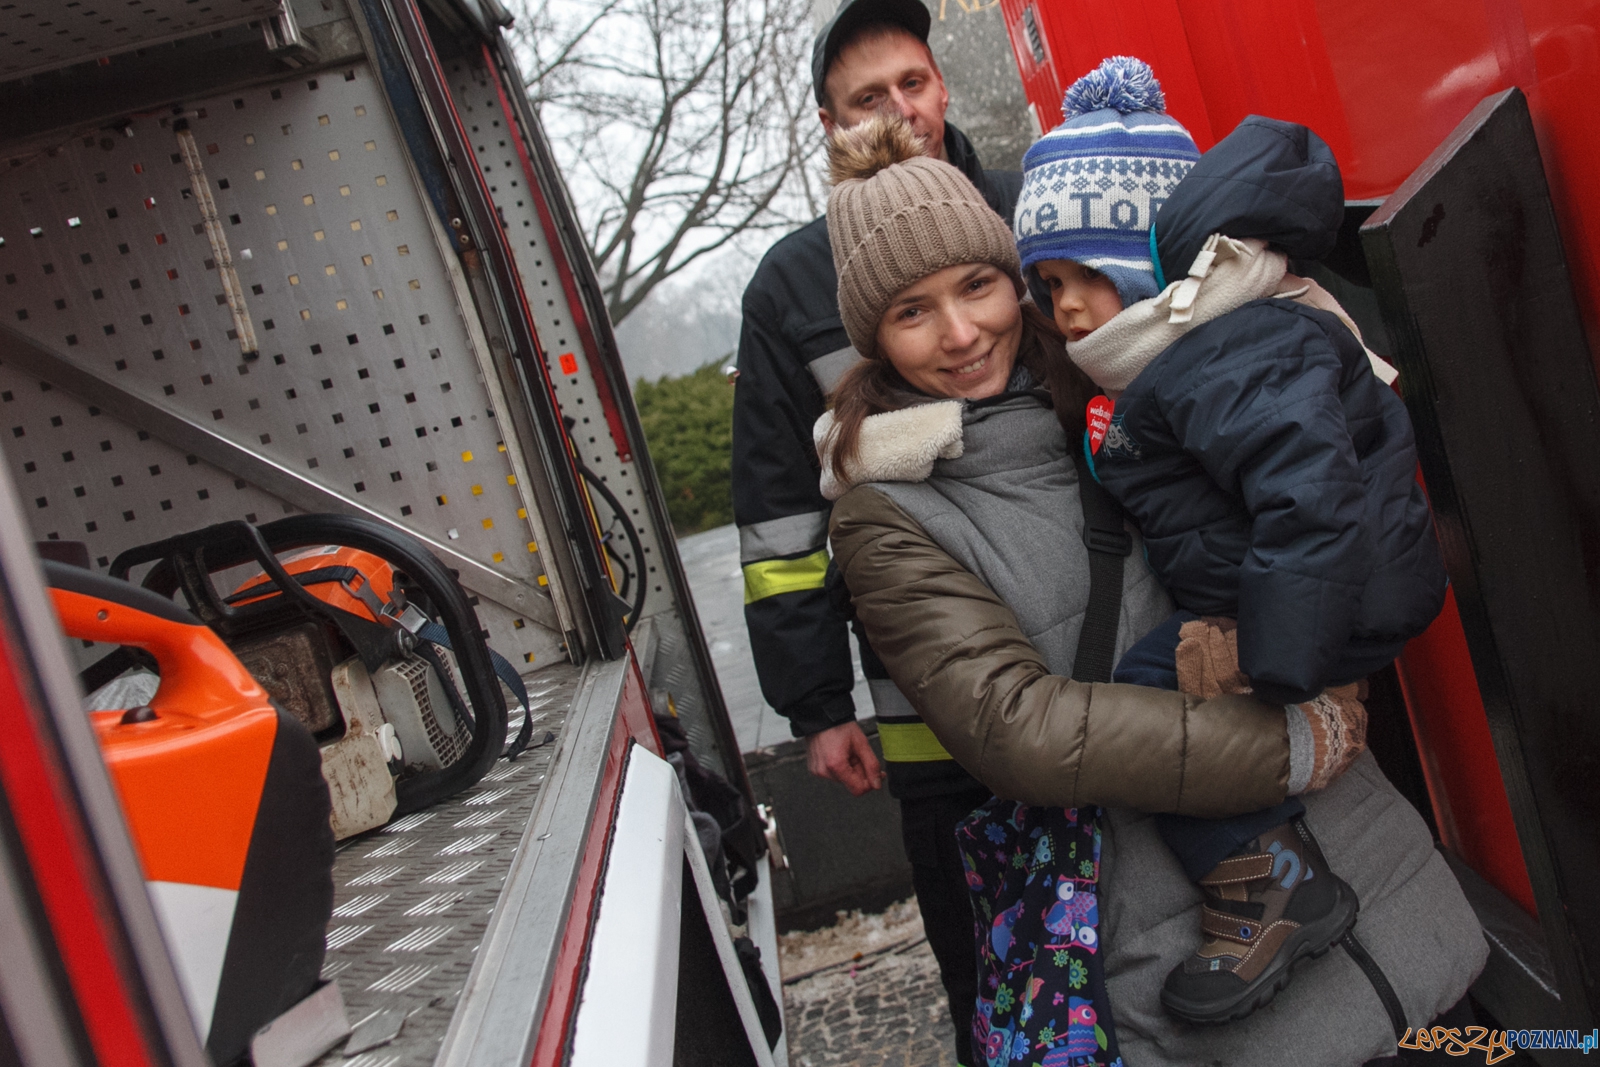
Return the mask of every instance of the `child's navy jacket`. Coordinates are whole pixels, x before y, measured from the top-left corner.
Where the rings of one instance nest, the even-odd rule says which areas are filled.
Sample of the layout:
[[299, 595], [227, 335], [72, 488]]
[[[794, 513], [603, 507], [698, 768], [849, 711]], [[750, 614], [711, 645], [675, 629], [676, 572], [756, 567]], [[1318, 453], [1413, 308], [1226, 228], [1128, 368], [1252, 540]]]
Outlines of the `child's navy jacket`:
[[[1261, 697], [1286, 703], [1308, 700], [1327, 685], [1354, 681], [1385, 665], [1440, 612], [1447, 584], [1426, 500], [1415, 480], [1417, 465], [1412, 427], [1400, 399], [1374, 375], [1362, 345], [1335, 316], [1282, 298], [1255, 300], [1186, 333], [1145, 367], [1115, 404], [1115, 429], [1095, 459], [1096, 473], [1140, 527], [1150, 562], [1179, 605], [1200, 614], [1238, 617], [1240, 665]], [[1182, 278], [1209, 234], [1262, 239], [1293, 258], [1318, 259], [1332, 249], [1343, 214], [1342, 182], [1329, 148], [1304, 127], [1253, 116], [1206, 154], [1175, 191], [1157, 218], [1157, 248], [1167, 279]]]

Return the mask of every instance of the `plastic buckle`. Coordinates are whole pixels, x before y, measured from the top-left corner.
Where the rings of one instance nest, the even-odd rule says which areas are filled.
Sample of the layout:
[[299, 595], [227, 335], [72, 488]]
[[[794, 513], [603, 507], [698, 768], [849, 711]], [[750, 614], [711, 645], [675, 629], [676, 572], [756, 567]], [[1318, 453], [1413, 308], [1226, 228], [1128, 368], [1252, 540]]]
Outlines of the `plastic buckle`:
[[1126, 557], [1132, 553], [1132, 537], [1123, 529], [1111, 530], [1101, 529], [1086, 525], [1083, 531], [1083, 540], [1090, 551]]

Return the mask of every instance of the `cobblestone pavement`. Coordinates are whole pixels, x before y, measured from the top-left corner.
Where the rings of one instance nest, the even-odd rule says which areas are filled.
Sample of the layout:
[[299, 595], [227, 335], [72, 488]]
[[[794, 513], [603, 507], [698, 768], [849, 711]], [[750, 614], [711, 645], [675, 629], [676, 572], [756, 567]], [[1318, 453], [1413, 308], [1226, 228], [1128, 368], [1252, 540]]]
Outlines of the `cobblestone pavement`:
[[953, 1036], [935, 960], [923, 936], [914, 900], [899, 903], [881, 915], [842, 914], [838, 925], [821, 931], [785, 935], [781, 940], [790, 1067], [956, 1067]]

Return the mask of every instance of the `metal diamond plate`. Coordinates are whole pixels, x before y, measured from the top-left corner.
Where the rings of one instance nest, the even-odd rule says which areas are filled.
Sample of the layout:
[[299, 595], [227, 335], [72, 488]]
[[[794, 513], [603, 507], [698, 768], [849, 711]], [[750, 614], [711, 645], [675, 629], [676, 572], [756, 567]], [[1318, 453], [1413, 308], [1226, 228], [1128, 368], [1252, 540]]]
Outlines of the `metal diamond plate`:
[[[445, 254], [380, 90], [360, 64], [194, 102], [187, 115], [260, 347], [260, 359], [245, 361], [177, 136], [166, 119], [137, 119], [130, 138], [77, 140], [42, 149], [0, 148], [23, 162], [0, 175], [0, 312], [11, 328], [116, 387], [503, 575], [532, 598], [545, 597], [526, 462], [495, 414], [505, 403], [480, 371], [481, 337], [462, 310], [458, 271]], [[141, 427], [117, 424], [117, 411], [93, 412], [10, 365], [0, 368], [0, 434], [39, 535], [88, 540], [94, 558], [224, 518], [251, 517], [263, 522], [292, 510], [289, 505], [160, 440]], [[537, 623], [550, 614], [495, 608], [478, 607], [494, 643], [525, 670], [563, 657], [559, 635]]]
[[279, 0], [101, 0], [95, 3], [71, 3], [60, 0], [9, 0], [4, 9], [4, 28], [0, 32], [0, 79], [14, 78], [43, 70], [53, 69], [136, 48], [193, 35], [277, 13]]
[[[476, 788], [430, 809], [403, 818], [378, 831], [342, 843], [335, 860], [335, 910], [328, 932], [324, 977], [338, 981], [353, 1025], [388, 1007], [404, 1012], [408, 1021], [390, 1044], [347, 1060], [335, 1049], [318, 1063], [346, 1067], [426, 1067], [433, 1064], [521, 837], [549, 772], [556, 744], [547, 744], [512, 763], [500, 762]], [[537, 706], [536, 739], [548, 730], [559, 734], [582, 672], [563, 664], [531, 676]]]

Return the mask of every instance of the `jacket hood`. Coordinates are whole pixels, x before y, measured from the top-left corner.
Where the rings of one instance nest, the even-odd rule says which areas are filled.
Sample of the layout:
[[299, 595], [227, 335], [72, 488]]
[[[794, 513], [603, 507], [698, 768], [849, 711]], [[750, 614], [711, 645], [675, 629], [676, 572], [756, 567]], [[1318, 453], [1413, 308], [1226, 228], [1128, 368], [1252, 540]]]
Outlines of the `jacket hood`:
[[1343, 216], [1344, 198], [1341, 174], [1331, 151], [1323, 140], [1305, 126], [1251, 115], [1200, 159], [1162, 207], [1155, 224], [1157, 250], [1166, 282], [1183, 279], [1208, 238], [1218, 232], [1236, 240], [1258, 238], [1294, 259], [1320, 260], [1334, 248]]

